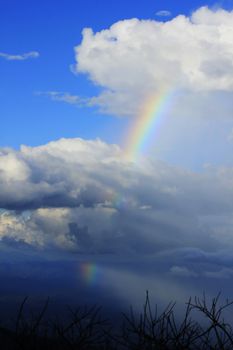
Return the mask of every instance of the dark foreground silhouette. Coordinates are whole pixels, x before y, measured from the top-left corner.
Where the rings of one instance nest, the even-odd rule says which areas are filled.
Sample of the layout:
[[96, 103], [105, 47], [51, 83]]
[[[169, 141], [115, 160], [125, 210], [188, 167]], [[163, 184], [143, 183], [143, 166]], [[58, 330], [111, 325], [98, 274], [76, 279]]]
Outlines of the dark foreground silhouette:
[[226, 301], [222, 303], [219, 295], [208, 302], [206, 297], [190, 299], [186, 304], [183, 320], [175, 316], [175, 303], [171, 303], [159, 314], [157, 306], [152, 308], [147, 292], [145, 303], [141, 313], [136, 313], [131, 306], [129, 313], [123, 313], [120, 326], [103, 318], [99, 307], [95, 306], [89, 307], [81, 307], [74, 310], [69, 310], [69, 319], [61, 321], [57, 319], [49, 320], [45, 317], [49, 303], [48, 299], [38, 314], [25, 317], [25, 310], [28, 298], [24, 299], [19, 308], [13, 327], [6, 327], [2, 322], [0, 329], [0, 349], [4, 350], [19, 349], [24, 350], [83, 349], [94, 350], [130, 349], [134, 350], [139, 349], [179, 350], [186, 349], [233, 349], [233, 326], [224, 320], [224, 316], [228, 313], [233, 302]]

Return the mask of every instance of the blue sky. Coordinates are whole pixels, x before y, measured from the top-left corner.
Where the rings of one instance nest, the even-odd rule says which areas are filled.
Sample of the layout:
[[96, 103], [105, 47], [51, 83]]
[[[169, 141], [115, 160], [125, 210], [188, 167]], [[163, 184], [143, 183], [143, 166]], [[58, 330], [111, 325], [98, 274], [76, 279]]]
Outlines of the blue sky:
[[[232, 236], [233, 198], [232, 180], [233, 168], [233, 43], [233, 1], [212, 2], [194, 1], [145, 1], [68, 0], [64, 1], [12, 0], [0, 0], [0, 7], [0, 228], [1, 276], [8, 284], [11, 295], [18, 296], [15, 278], [25, 291], [31, 287], [34, 291], [42, 284], [43, 293], [57, 293], [49, 281], [55, 270], [63, 297], [68, 297], [72, 288], [73, 298], [81, 288], [84, 297], [90, 291], [90, 301], [95, 293], [95, 284], [89, 289], [76, 267], [84, 262], [93, 264], [103, 270], [103, 279], [98, 282], [98, 295], [110, 295], [124, 301], [138, 301], [138, 295], [145, 287], [158, 291], [157, 298], [164, 303], [174, 297], [181, 301], [192, 293], [198, 294], [204, 290], [217, 292], [220, 285], [226, 295], [231, 292], [233, 244]], [[164, 89], [171, 98], [171, 109], [161, 108], [161, 121], [144, 141], [133, 146], [145, 146], [136, 160], [125, 156], [125, 146], [150, 98], [160, 95]], [[12, 273], [7, 281], [8, 267]], [[0, 288], [0, 295], [4, 296], [4, 290]], [[68, 277], [67, 287], [62, 286]], [[40, 280], [46, 271], [44, 282]], [[66, 269], [72, 272], [66, 276]]]
[[[2, 124], [0, 134], [0, 145], [18, 148], [20, 144], [35, 146], [63, 137], [81, 137], [89, 139], [99, 137], [108, 142], [120, 143], [127, 127], [128, 121], [98, 113], [96, 108], [75, 107], [61, 103], [52, 102], [46, 97], [36, 95], [36, 92], [57, 91], [68, 92], [75, 95], [88, 96], [95, 94], [99, 87], [90, 82], [87, 76], [82, 74], [76, 75], [72, 74], [70, 67], [74, 62], [74, 52], [73, 48], [81, 42], [83, 28], [90, 27], [96, 32], [109, 27], [117, 21], [130, 18], [166, 20], [168, 18], [156, 17], [156, 12], [163, 9], [171, 11], [172, 17], [178, 14], [189, 14], [197, 8], [203, 5], [213, 6], [215, 2], [194, 1], [190, 2], [160, 1], [94, 1], [72, 1], [26, 1], [1, 0], [0, 8], [1, 52], [12, 54], [20, 54], [32, 51], [39, 51], [40, 58], [22, 61], [7, 61], [0, 58], [1, 87], [0, 91]], [[231, 1], [224, 1], [220, 4], [225, 8], [229, 8]]]

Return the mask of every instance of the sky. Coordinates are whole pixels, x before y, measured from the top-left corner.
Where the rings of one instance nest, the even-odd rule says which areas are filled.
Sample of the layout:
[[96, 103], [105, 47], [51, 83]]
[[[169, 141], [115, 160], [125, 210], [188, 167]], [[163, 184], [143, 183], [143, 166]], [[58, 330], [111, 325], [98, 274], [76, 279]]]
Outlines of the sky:
[[165, 303], [171, 299], [183, 301], [193, 293], [198, 294], [205, 290], [210, 293], [217, 293], [219, 288], [226, 294], [232, 293], [233, 259], [232, 219], [233, 209], [232, 177], [233, 173], [233, 5], [233, 1], [144, 1], [68, 0], [64, 1], [0, 0], [0, 237], [1, 263], [0, 274], [5, 282], [0, 291], [0, 300], [18, 300], [23, 294], [42, 295], [50, 294], [74, 300], [78, 291], [84, 301], [104, 301], [107, 294], [109, 306], [116, 298], [120, 302], [139, 301], [147, 288], [156, 292], [157, 300]]

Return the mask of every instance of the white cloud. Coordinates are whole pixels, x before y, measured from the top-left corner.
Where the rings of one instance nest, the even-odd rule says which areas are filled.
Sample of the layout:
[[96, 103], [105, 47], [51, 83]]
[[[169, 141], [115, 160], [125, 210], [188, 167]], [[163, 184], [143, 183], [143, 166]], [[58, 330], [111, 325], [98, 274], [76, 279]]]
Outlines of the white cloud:
[[171, 16], [171, 12], [167, 10], [161, 10], [156, 12], [156, 16], [167, 17]]
[[46, 96], [50, 98], [54, 101], [63, 102], [73, 105], [78, 105], [85, 104], [87, 103], [87, 99], [84, 99], [79, 96], [70, 94], [71, 93], [65, 92], [52, 91], [49, 91], [45, 92], [36, 92], [36, 95]]
[[27, 180], [30, 172], [29, 168], [23, 160], [18, 158], [13, 152], [12, 153], [2, 154], [0, 152], [0, 177], [4, 178], [6, 182], [17, 181], [23, 181]]
[[31, 51], [31, 52], [20, 54], [11, 54], [0, 52], [0, 57], [1, 57], [9, 61], [21, 61], [33, 58], [38, 58], [40, 54], [36, 51]]
[[[205, 118], [208, 114], [208, 108], [212, 104], [214, 116], [217, 103], [217, 110], [221, 109], [221, 99], [216, 102], [216, 96], [219, 92], [228, 94], [228, 100], [232, 101], [233, 81], [233, 45], [232, 41], [233, 29], [233, 13], [220, 9], [214, 11], [206, 7], [202, 7], [196, 11], [189, 17], [180, 15], [166, 22], [151, 20], [143, 20], [135, 19], [120, 21], [114, 24], [108, 29], [95, 33], [89, 28], [84, 29], [82, 43], [75, 48], [76, 60], [76, 73], [86, 73], [92, 81], [103, 89], [101, 94], [92, 98], [90, 104], [98, 105], [105, 113], [120, 115], [137, 115], [148, 96], [155, 95], [161, 90], [182, 92], [182, 97], [174, 112], [177, 116], [184, 109], [195, 110]], [[192, 105], [190, 106], [190, 96], [192, 96]]]

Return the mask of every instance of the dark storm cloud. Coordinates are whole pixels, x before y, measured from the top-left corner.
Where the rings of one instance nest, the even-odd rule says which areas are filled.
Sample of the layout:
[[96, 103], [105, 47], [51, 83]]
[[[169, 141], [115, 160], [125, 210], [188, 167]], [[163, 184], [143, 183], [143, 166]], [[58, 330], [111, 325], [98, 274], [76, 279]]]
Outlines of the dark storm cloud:
[[31, 148], [23, 146], [19, 152], [8, 149], [2, 149], [0, 159], [0, 206], [4, 209], [0, 216], [0, 235], [12, 245], [14, 240], [18, 245], [23, 243], [38, 247], [97, 253], [158, 253], [163, 251], [188, 247], [208, 251], [213, 251], [232, 246], [231, 235], [233, 204], [232, 176], [233, 172], [232, 168], [212, 169], [208, 168], [202, 172], [197, 173], [170, 166], [164, 163], [147, 159], [137, 164], [126, 161], [121, 150], [117, 146], [105, 144], [99, 140], [93, 141], [86, 141], [79, 139], [63, 139], [43, 146]]

